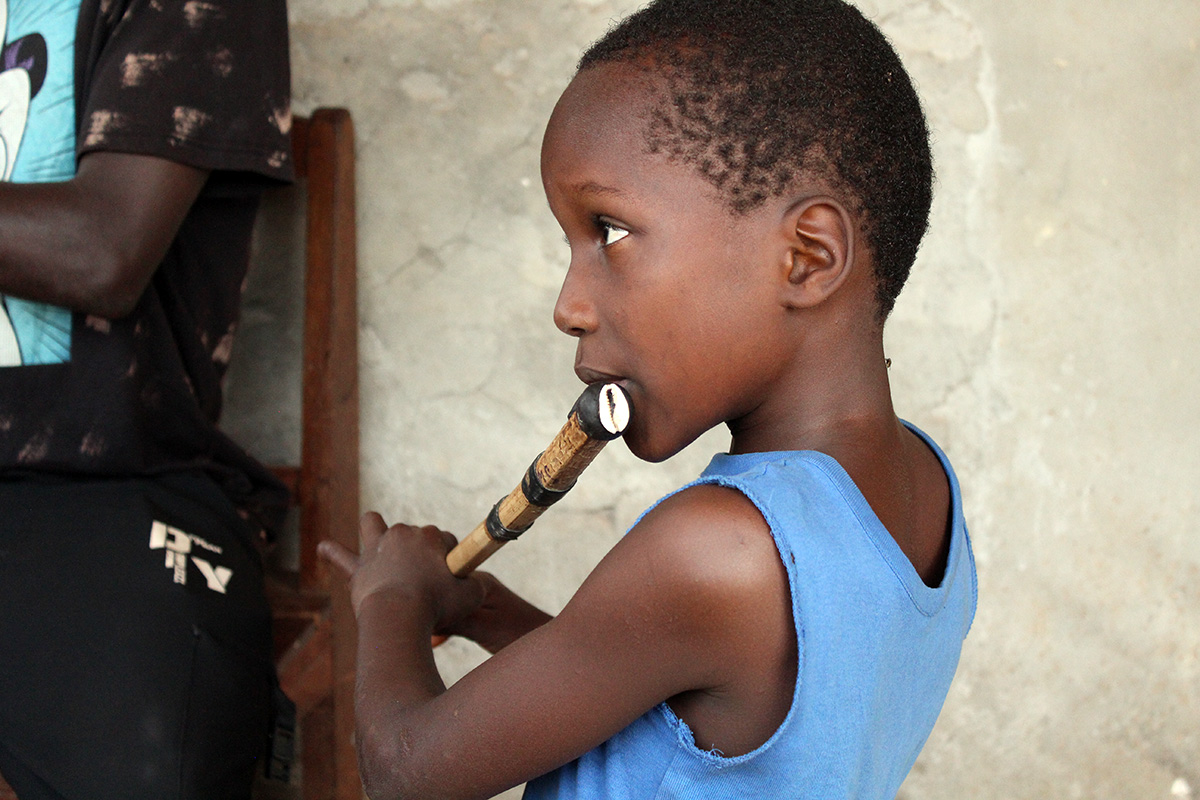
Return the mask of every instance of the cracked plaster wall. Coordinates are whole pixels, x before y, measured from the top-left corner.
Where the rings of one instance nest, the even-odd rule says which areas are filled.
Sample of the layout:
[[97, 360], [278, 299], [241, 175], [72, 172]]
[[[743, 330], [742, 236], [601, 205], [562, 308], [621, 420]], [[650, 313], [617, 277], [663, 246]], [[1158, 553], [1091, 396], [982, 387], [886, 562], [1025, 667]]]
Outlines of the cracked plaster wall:
[[[986, 0], [865, 0], [859, 4], [892, 38], [919, 85], [932, 125], [939, 178], [931, 232], [887, 331], [897, 407], [940, 440], [960, 470], [979, 565], [981, 606], [943, 715], [901, 798], [1188, 798], [1200, 793], [1200, 550], [1197, 334], [1200, 123], [1200, 6], [1189, 0], [994, 3]], [[581, 50], [635, 3], [612, 0], [291, 0], [294, 94], [299, 112], [325, 103], [350, 107], [358, 129], [360, 227], [363, 505], [395, 520], [430, 522], [465, 534], [555, 432], [579, 388], [571, 372], [573, 345], [552, 325], [551, 310], [567, 254], [539, 187], [538, 150], [542, 127]], [[643, 506], [696, 473], [726, 440], [712, 433], [666, 465], [642, 465], [618, 445], [607, 450], [569, 498], [519, 543], [500, 552], [488, 566], [545, 607], [557, 608]], [[274, 355], [299, 347], [286, 253], [289, 209], [273, 201], [265, 213], [258, 266], [250, 288], [226, 425], [255, 451], [273, 459], [295, 448], [295, 360]], [[482, 658], [474, 647], [455, 641], [438, 654], [448, 678], [461, 674]]]

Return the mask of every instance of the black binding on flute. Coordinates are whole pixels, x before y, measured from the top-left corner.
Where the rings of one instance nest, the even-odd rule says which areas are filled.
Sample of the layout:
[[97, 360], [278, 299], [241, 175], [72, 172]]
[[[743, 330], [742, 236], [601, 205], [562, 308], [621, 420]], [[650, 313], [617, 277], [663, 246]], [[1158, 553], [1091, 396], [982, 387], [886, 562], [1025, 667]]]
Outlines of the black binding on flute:
[[527, 501], [532, 505], [544, 508], [548, 508], [559, 500], [570, 491], [574, 484], [558, 490], [547, 488], [543, 483], [536, 469], [540, 454], [530, 465], [521, 484], [521, 490]]
[[485, 524], [488, 535], [494, 540], [506, 542], [515, 540], [531, 526], [528, 526], [520, 530], [516, 530], [505, 527], [500, 521], [499, 512], [500, 502], [497, 502], [492, 508], [485, 520]]

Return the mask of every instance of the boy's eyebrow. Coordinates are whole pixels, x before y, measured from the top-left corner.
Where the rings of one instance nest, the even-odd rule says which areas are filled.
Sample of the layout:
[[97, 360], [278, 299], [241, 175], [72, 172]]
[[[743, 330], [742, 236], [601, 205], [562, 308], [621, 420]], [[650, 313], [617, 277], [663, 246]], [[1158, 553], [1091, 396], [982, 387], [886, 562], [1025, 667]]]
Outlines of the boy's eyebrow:
[[623, 191], [617, 188], [603, 185], [592, 181], [586, 181], [572, 185], [572, 189], [577, 192], [587, 194], [608, 195], [624, 195]]

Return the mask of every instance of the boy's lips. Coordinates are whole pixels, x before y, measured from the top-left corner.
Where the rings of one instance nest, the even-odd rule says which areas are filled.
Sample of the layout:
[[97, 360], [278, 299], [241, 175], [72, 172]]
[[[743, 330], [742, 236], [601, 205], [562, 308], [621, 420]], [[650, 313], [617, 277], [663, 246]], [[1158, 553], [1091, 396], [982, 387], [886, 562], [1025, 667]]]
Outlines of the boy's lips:
[[574, 371], [578, 378], [586, 384], [590, 384], [598, 382], [611, 383], [615, 383], [623, 386], [625, 380], [617, 376], [580, 365], [576, 365]]

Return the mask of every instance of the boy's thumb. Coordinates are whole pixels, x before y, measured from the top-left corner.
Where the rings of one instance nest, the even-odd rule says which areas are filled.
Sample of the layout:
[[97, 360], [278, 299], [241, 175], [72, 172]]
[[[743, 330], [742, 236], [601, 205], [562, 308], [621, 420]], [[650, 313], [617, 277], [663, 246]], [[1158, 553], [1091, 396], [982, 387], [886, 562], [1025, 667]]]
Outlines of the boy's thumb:
[[323, 541], [318, 544], [318, 554], [329, 563], [337, 568], [347, 577], [352, 577], [358, 566], [358, 557], [342, 545], [332, 541]]

